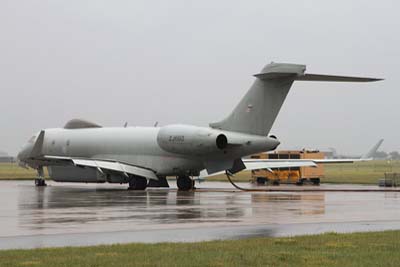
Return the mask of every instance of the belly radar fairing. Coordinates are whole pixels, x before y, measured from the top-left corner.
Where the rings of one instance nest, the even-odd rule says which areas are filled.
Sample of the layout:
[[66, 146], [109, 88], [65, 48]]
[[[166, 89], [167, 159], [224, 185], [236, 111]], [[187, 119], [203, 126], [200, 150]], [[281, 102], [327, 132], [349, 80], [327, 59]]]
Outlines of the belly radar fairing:
[[56, 181], [65, 182], [92, 182], [129, 183], [130, 188], [144, 190], [148, 184], [158, 185], [165, 184], [165, 176], [176, 176], [179, 190], [189, 190], [193, 188], [192, 176], [199, 176], [201, 171], [206, 176], [221, 172], [235, 173], [247, 169], [266, 169], [284, 167], [315, 166], [315, 162], [311, 160], [299, 162], [280, 162], [264, 161], [255, 163], [242, 158], [252, 154], [276, 149], [280, 142], [276, 137], [268, 135], [291, 86], [295, 80], [307, 81], [364, 82], [376, 81], [380, 79], [310, 74], [305, 74], [305, 65], [274, 63], [270, 63], [257, 75], [254, 83], [230, 115], [225, 119], [216, 123], [211, 123], [209, 127], [200, 127], [188, 125], [169, 125], [162, 127], [103, 127], [97, 124], [81, 120], [72, 120], [62, 128], [44, 129], [30, 139], [18, 156], [19, 165], [37, 169], [39, 176], [36, 184], [43, 185], [43, 167], [47, 167], [51, 178]]

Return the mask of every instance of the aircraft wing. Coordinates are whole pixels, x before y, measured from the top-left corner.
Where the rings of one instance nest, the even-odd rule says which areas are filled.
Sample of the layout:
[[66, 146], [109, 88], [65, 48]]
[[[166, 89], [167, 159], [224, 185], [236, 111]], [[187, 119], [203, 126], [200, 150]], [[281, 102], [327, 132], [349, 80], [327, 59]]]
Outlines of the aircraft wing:
[[293, 161], [291, 160], [283, 160], [255, 159], [257, 160], [251, 159], [243, 159], [243, 162], [246, 167], [246, 170], [264, 169], [285, 168], [306, 167], [315, 167], [318, 165], [312, 160]]
[[272, 172], [272, 169], [283, 168], [309, 167], [317, 167], [317, 164], [341, 163], [353, 163], [359, 161], [367, 161], [372, 159], [242, 159], [242, 160], [246, 167], [246, 170], [266, 169]]
[[356, 162], [367, 161], [372, 160], [372, 158], [368, 159], [313, 159], [314, 162], [320, 164], [325, 164], [346, 163], [352, 163]]
[[[302, 162], [307, 164], [311, 161], [315, 164], [324, 164], [347, 163], [351, 163], [358, 162], [369, 161], [373, 160], [374, 155], [383, 142], [385, 140], [380, 139], [369, 151], [360, 158], [335, 159], [242, 159], [246, 166], [250, 164], [251, 165], [257, 166], [257, 164], [261, 165], [269, 166], [262, 169], [279, 168], [300, 167], [304, 166], [290, 166], [291, 164], [295, 165]], [[275, 164], [279, 167], [268, 167], [272, 165]], [[305, 165], [308, 166], [310, 165]]]
[[53, 161], [59, 163], [64, 161], [72, 162], [76, 166], [95, 168], [101, 172], [106, 171], [113, 171], [118, 172], [126, 176], [129, 174], [144, 177], [149, 179], [158, 180], [158, 178], [153, 170], [137, 166], [135, 166], [125, 163], [116, 161], [108, 160], [104, 160], [85, 158], [77, 158], [54, 156], [43, 156], [48, 161]]
[[[257, 162], [261, 164], [267, 164], [276, 165], [279, 167], [271, 167], [274, 168], [303, 167], [305, 166], [290, 166], [291, 164], [294, 165], [298, 165], [303, 163], [305, 164], [309, 164], [307, 163], [312, 162], [315, 164], [319, 164], [340, 163], [352, 163], [362, 161], [368, 161], [373, 159], [243, 159], [243, 162], [246, 164]], [[306, 165], [306, 167], [308, 166], [310, 165]]]
[[[279, 160], [259, 159], [242, 159], [243, 163], [246, 168], [241, 171], [247, 171], [261, 169], [266, 169], [271, 172], [273, 172], [272, 169], [280, 168], [284, 168], [307, 167], [317, 167], [317, 164], [312, 160], [294, 160], [296, 161], [288, 160]], [[225, 171], [221, 171], [209, 174], [205, 168], [200, 173], [199, 179], [203, 179], [209, 177], [225, 173]]]
[[[269, 170], [267, 171], [273, 172], [273, 169], [284, 168], [310, 167], [317, 167], [318, 164], [324, 164], [347, 163], [351, 163], [363, 161], [368, 161], [373, 159], [371, 158], [363, 158], [359, 159], [242, 159], [243, 162], [246, 168], [241, 171], [246, 171], [264, 169]], [[203, 179], [209, 177], [225, 173], [224, 171], [208, 174], [207, 169], [200, 172], [199, 179]]]

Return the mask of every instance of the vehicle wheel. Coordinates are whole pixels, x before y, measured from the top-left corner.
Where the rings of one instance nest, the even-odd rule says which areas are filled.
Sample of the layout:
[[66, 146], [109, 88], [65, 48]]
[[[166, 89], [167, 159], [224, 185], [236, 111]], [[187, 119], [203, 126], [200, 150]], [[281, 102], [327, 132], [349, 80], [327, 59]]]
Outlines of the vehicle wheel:
[[147, 186], [147, 179], [143, 177], [133, 177], [129, 182], [129, 190], [145, 190]]
[[179, 176], [177, 179], [177, 186], [179, 190], [184, 191], [188, 191], [194, 188], [194, 181], [188, 176]]
[[310, 181], [311, 181], [313, 185], [320, 185], [320, 178], [311, 178]]
[[273, 180], [272, 185], [277, 186], [281, 185], [280, 184], [280, 181], [278, 180]]
[[257, 183], [257, 184], [261, 185], [265, 185], [267, 182], [267, 178], [263, 177], [257, 177], [256, 181]]

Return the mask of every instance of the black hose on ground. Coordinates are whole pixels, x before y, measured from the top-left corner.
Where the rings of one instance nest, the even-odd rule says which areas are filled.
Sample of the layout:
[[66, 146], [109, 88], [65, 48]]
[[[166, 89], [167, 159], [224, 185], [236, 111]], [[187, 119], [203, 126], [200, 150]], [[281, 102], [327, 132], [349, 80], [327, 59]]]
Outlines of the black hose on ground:
[[[227, 177], [227, 178], [232, 185], [239, 190], [244, 191], [248, 191], [252, 192], [254, 190], [256, 189], [248, 189], [241, 187], [237, 185], [231, 180], [231, 176], [233, 176], [233, 174], [232, 174], [227, 170], [226, 169], [225, 174]], [[260, 190], [259, 188], [258, 190]]]

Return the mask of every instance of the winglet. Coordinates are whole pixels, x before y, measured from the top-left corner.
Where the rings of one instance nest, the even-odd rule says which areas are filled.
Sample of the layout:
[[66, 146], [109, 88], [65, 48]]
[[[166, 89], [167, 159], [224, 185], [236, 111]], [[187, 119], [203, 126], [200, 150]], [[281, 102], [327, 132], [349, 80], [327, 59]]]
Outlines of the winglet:
[[361, 158], [363, 160], [373, 159], [374, 156], [377, 151], [381, 145], [383, 143], [384, 139], [380, 139], [368, 152], [369, 153], [364, 154]]
[[46, 131], [42, 130], [37, 138], [35, 143], [31, 151], [30, 156], [32, 158], [42, 156], [42, 150], [44, 139], [45, 132]]

